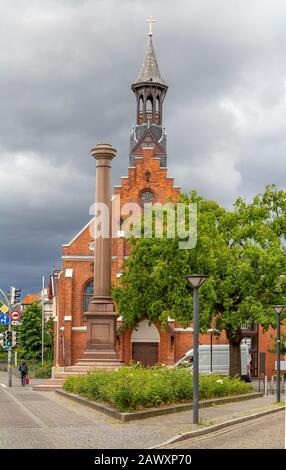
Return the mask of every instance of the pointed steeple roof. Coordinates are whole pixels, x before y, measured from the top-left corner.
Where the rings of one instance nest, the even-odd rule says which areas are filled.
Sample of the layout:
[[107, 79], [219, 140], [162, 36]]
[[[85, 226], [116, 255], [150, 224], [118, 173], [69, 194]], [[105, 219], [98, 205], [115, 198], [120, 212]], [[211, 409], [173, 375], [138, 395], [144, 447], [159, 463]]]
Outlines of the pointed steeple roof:
[[165, 86], [167, 85], [162, 78], [160, 72], [155, 53], [152, 40], [152, 35], [149, 35], [149, 38], [142, 67], [139, 76], [134, 85], [144, 82], [153, 82], [161, 84]]

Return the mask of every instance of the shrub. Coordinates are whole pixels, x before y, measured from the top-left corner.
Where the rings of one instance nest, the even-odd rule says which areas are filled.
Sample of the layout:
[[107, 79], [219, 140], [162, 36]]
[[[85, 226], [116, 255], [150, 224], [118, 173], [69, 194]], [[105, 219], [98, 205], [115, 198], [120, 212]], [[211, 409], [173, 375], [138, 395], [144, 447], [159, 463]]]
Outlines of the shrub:
[[46, 363], [38, 365], [38, 367], [35, 367], [34, 373], [34, 377], [37, 378], [50, 378], [51, 376], [52, 363], [50, 362], [46, 362]]
[[[122, 411], [131, 411], [173, 403], [192, 401], [193, 395], [193, 384], [192, 375], [190, 371], [186, 369], [178, 369], [167, 367], [162, 367], [146, 368], [133, 365], [129, 367], [123, 367], [117, 370], [92, 372], [86, 375], [74, 376], [67, 378], [64, 385], [65, 391], [81, 395], [94, 400], [105, 402]], [[199, 393], [200, 399], [207, 399], [231, 395], [248, 393], [252, 391], [252, 386], [236, 378], [224, 377], [216, 375], [199, 377]]]

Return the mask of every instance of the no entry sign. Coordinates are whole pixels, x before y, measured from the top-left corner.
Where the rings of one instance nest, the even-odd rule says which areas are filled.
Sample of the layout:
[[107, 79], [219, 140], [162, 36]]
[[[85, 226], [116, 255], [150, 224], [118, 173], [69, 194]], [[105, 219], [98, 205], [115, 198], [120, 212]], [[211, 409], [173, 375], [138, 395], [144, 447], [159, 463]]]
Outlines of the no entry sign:
[[10, 316], [11, 320], [14, 321], [18, 321], [20, 320], [20, 316], [21, 316], [20, 312], [16, 310], [12, 310], [14, 311], [11, 311]]

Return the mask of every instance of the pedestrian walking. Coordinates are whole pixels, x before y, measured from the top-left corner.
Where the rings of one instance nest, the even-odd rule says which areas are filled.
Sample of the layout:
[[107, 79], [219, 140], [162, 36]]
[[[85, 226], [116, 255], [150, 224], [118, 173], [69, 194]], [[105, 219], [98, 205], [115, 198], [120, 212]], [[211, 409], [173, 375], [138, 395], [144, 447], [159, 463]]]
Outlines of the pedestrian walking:
[[26, 382], [26, 377], [28, 377], [28, 369], [25, 361], [23, 359], [20, 366], [19, 365], [19, 369], [21, 376], [21, 383], [23, 387], [25, 386]]

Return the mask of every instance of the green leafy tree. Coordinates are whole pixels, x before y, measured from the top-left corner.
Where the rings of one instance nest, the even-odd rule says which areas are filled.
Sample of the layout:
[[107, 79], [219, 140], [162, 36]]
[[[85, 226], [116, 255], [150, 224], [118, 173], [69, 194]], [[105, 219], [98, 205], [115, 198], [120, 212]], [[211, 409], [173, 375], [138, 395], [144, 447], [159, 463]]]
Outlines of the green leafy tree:
[[230, 346], [230, 375], [234, 376], [240, 374], [241, 367], [240, 344], [243, 337], [243, 324], [261, 324], [265, 329], [270, 325], [275, 326], [275, 316], [271, 304], [284, 302], [286, 286], [283, 275], [286, 271], [286, 261], [283, 229], [284, 223], [281, 219], [285, 217], [279, 210], [273, 210], [274, 206], [284, 206], [285, 198], [285, 193], [273, 187], [267, 187], [264, 194], [255, 197], [252, 203], [248, 204], [240, 198], [236, 201], [233, 212], [226, 212], [218, 225], [219, 234], [223, 243], [221, 244], [220, 249], [215, 255], [215, 263], [209, 268], [210, 279], [203, 294], [203, 303], [206, 309], [212, 304], [213, 316], [217, 330], [225, 330]]
[[[281, 333], [280, 350], [281, 355], [286, 355], [286, 335], [285, 333]], [[272, 341], [273, 339], [273, 343], [271, 346], [268, 350], [268, 351], [272, 353], [276, 353], [277, 342], [277, 338], [272, 335], [271, 336]]]
[[275, 326], [275, 315], [271, 307], [272, 303], [280, 303], [285, 301], [286, 284], [283, 275], [286, 271], [285, 236], [286, 193], [272, 186], [266, 188], [265, 193], [257, 196], [249, 204], [239, 198], [235, 203], [232, 211], [228, 211], [219, 206], [216, 202], [203, 199], [194, 192], [189, 195], [182, 195], [182, 201], [186, 203], [197, 203], [198, 211], [198, 237], [196, 247], [189, 250], [179, 249], [178, 238], [172, 239], [165, 238], [136, 239], [132, 240], [132, 253], [126, 263], [124, 272], [119, 285], [113, 289], [114, 298], [127, 328], [144, 318], [148, 318], [152, 321], [161, 321], [166, 324], [170, 316], [185, 326], [192, 320], [192, 298], [183, 274], [200, 273], [208, 275], [210, 279], [200, 288], [200, 327], [203, 332], [212, 324], [219, 331], [225, 330], [230, 346], [230, 376], [239, 375], [241, 370], [240, 345], [243, 335], [243, 324], [261, 324], [265, 329], [270, 325]]
[[[19, 354], [26, 359], [41, 359], [42, 343], [42, 308], [39, 302], [34, 302], [33, 304], [28, 306], [22, 314], [21, 318], [22, 324], [18, 329], [20, 337], [19, 346]], [[45, 322], [44, 345], [44, 358], [51, 361], [53, 346], [53, 321], [49, 320], [48, 322]]]
[[45, 322], [44, 341], [44, 356], [47, 361], [52, 361], [53, 359], [53, 352], [54, 334], [53, 336], [54, 328], [54, 324], [53, 319], [49, 319], [49, 320]]
[[22, 324], [19, 329], [20, 337], [19, 345], [21, 350], [21, 355], [26, 359], [38, 359], [41, 357], [42, 331], [42, 311], [41, 306], [38, 301], [28, 306], [22, 313], [21, 318]]

